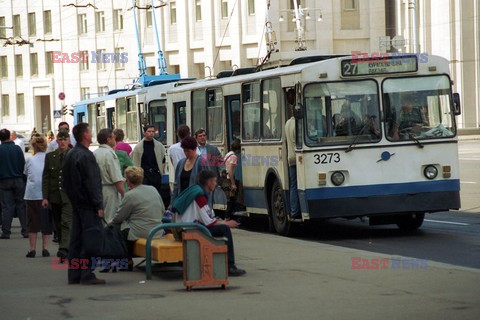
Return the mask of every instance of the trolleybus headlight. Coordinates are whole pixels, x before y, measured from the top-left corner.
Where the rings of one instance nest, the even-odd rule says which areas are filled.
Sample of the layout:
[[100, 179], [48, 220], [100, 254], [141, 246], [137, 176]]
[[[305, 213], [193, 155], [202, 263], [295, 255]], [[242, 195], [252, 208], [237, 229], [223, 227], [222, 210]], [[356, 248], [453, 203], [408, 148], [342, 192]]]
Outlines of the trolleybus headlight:
[[436, 167], [431, 165], [425, 167], [424, 172], [425, 177], [430, 180], [436, 178], [438, 174], [438, 171]]
[[343, 173], [339, 171], [335, 171], [331, 176], [331, 181], [334, 185], [338, 186], [344, 183], [345, 179], [345, 177]]

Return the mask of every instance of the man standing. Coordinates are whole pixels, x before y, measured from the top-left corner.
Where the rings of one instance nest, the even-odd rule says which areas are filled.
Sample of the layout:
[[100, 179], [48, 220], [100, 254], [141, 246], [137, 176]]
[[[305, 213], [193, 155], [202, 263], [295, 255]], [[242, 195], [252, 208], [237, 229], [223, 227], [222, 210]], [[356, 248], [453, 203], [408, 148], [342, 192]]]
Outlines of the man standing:
[[88, 148], [92, 141], [92, 133], [87, 123], [80, 123], [73, 128], [73, 134], [78, 142], [75, 147], [65, 157], [63, 170], [64, 176], [64, 187], [72, 205], [73, 211], [70, 246], [68, 254], [69, 264], [72, 268], [68, 270], [68, 284], [105, 284], [105, 280], [99, 279], [93, 274], [91, 257], [86, 256], [83, 237], [88, 229], [97, 226], [102, 226], [103, 209], [102, 184], [100, 171], [94, 155]]
[[24, 238], [28, 237], [26, 226], [26, 212], [25, 203], [23, 199], [25, 191], [25, 183], [23, 173], [25, 165], [25, 159], [24, 154], [21, 149], [10, 140], [10, 131], [3, 128], [0, 132], [0, 157], [1, 161], [0, 168], [0, 198], [2, 210], [2, 233], [0, 239], [9, 239], [11, 232], [11, 223], [16, 212], [21, 224], [21, 232]]
[[207, 132], [203, 129], [198, 129], [195, 133], [195, 137], [197, 141], [199, 153], [202, 158], [202, 166], [207, 168], [210, 172], [211, 171], [215, 172], [219, 177], [219, 165], [222, 161], [222, 157], [217, 147], [207, 143]]
[[190, 128], [186, 125], [180, 125], [177, 131], [177, 136], [179, 140], [179, 142], [172, 145], [170, 147], [168, 150], [168, 153], [173, 166], [173, 172], [175, 172], [176, 167], [179, 161], [184, 158], [186, 157], [184, 152], [182, 148], [181, 147], [181, 140], [188, 136], [190, 136]]
[[103, 204], [106, 223], [110, 223], [121, 201], [120, 195], [124, 196], [125, 192], [124, 187], [124, 183], [119, 160], [114, 150], [116, 142], [112, 129], [106, 128], [100, 130], [97, 136], [97, 140], [100, 145], [98, 149], [93, 152], [100, 170], [102, 183]]
[[54, 222], [58, 235], [59, 249], [56, 256], [62, 259], [67, 258], [72, 220], [72, 207], [67, 195], [63, 187], [63, 170], [64, 158], [70, 150], [69, 146], [70, 140], [68, 131], [61, 129], [57, 135], [57, 141], [58, 149], [45, 155], [45, 162], [42, 180], [42, 189], [43, 197], [42, 206], [51, 208]]
[[14, 142], [15, 145], [19, 146], [23, 153], [24, 152], [25, 154], [25, 150], [26, 151], [24, 142], [19, 138], [18, 138], [15, 130], [12, 130], [11, 133], [10, 140]]
[[144, 138], [136, 145], [131, 154], [132, 159], [134, 166], [140, 167], [144, 169], [144, 180], [142, 184], [154, 186], [161, 196], [166, 207], [168, 207], [170, 200], [170, 194], [169, 189], [163, 192], [162, 191], [162, 176], [164, 172], [165, 153], [165, 149], [162, 143], [154, 139], [155, 131], [155, 126], [151, 125], [146, 125], [144, 128]]
[[[58, 144], [56, 140], [52, 140], [52, 141], [48, 146], [46, 152], [47, 153], [54, 151], [58, 148]], [[68, 123], [63, 121], [64, 122], [60, 122], [58, 126], [58, 131], [65, 130], [68, 132], [69, 132], [69, 125]], [[70, 143], [73, 148], [76, 144], [76, 140], [73, 135], [70, 135]]]
[[295, 119], [293, 115], [293, 106], [295, 102], [295, 91], [291, 88], [287, 93], [287, 102], [289, 106], [292, 115], [290, 119], [286, 122], [285, 127], [285, 138], [287, 146], [288, 162], [289, 184], [290, 204], [291, 216], [292, 220], [301, 219], [300, 208], [297, 186], [296, 153], [295, 155], [296, 137], [296, 132]]

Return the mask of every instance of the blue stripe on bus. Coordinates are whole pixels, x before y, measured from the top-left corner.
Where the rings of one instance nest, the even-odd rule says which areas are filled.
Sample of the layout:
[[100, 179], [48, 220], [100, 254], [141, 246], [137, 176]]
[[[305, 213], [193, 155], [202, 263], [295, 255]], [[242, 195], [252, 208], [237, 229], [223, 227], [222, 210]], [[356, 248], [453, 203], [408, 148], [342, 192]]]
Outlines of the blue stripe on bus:
[[341, 187], [333, 187], [309, 189], [305, 190], [306, 200], [325, 199], [345, 198], [360, 197], [379, 196], [399, 194], [411, 194], [429, 192], [437, 192], [460, 191], [460, 179], [453, 179], [451, 180], [447, 180], [429, 181], [404, 183], [371, 185], [363, 186]]

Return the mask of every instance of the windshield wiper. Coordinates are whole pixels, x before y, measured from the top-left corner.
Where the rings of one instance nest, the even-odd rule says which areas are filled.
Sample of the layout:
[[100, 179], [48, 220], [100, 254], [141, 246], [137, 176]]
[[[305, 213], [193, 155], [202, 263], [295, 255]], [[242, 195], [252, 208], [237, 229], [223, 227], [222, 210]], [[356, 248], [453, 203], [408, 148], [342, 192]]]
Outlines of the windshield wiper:
[[376, 117], [375, 115], [370, 115], [372, 116], [368, 116], [368, 120], [367, 121], [362, 128], [359, 133], [360, 134], [357, 134], [352, 142], [345, 151], [347, 153], [353, 150], [355, 145], [356, 145], [357, 141], [359, 138], [363, 133], [366, 128], [372, 124], [373, 119], [377, 118]]
[[424, 148], [424, 146], [409, 130], [407, 133], [409, 138], [415, 142], [419, 148]]

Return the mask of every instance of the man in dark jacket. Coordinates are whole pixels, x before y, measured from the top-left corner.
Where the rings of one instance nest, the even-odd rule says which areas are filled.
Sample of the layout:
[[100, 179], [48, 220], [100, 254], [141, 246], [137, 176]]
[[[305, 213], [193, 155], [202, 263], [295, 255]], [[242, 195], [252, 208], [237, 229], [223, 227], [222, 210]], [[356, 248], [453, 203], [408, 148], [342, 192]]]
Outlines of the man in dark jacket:
[[25, 184], [23, 172], [25, 165], [25, 160], [23, 151], [10, 139], [10, 131], [3, 128], [0, 132], [0, 157], [1, 161], [0, 170], [0, 198], [2, 210], [2, 233], [0, 239], [9, 239], [11, 232], [11, 223], [16, 212], [21, 224], [21, 232], [24, 238], [28, 237], [26, 226], [26, 212], [24, 200]]
[[42, 206], [51, 208], [52, 213], [59, 240], [59, 249], [56, 256], [66, 260], [70, 239], [70, 232], [72, 221], [72, 207], [63, 187], [63, 169], [64, 159], [69, 150], [70, 138], [68, 131], [64, 130], [60, 130], [56, 140], [58, 149], [45, 155], [45, 164], [42, 179], [42, 189], [43, 197]]
[[92, 248], [85, 248], [84, 238], [88, 229], [94, 227], [102, 226], [101, 218], [103, 217], [103, 202], [100, 170], [93, 154], [88, 148], [92, 141], [92, 133], [87, 123], [80, 123], [73, 128], [73, 134], [77, 142], [76, 146], [65, 156], [63, 171], [64, 175], [64, 187], [72, 205], [73, 211], [70, 245], [68, 255], [69, 262], [68, 279], [68, 284], [105, 284], [105, 280], [98, 279], [93, 272], [91, 256], [87, 256], [84, 250]]

